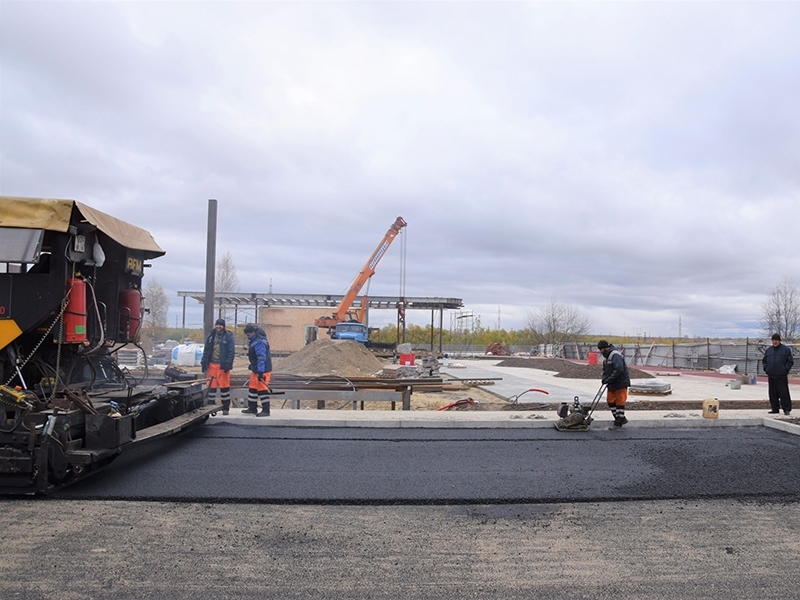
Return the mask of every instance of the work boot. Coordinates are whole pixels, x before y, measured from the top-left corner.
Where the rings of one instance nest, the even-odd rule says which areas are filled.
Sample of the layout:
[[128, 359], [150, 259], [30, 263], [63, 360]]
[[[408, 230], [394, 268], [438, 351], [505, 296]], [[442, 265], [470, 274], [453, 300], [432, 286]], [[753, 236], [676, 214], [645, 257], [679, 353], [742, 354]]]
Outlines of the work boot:
[[270, 416], [270, 402], [263, 402], [262, 400], [262, 410], [256, 415], [259, 417], [266, 417]]
[[242, 411], [243, 414], [248, 414], [257, 415], [258, 411], [258, 407], [257, 402], [253, 402], [252, 401], [248, 402], [248, 408], [243, 410]]

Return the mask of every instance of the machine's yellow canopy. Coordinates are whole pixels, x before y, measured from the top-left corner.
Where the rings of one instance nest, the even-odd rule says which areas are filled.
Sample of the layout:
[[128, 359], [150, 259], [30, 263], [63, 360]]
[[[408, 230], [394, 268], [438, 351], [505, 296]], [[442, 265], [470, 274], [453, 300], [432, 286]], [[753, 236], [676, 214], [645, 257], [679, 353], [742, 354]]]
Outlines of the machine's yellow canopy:
[[10, 197], [0, 197], [0, 227], [11, 227], [48, 230], [62, 232], [66, 232], [69, 227], [73, 208], [77, 208], [84, 221], [93, 225], [124, 247], [144, 251], [149, 259], [165, 254], [148, 231], [111, 216], [75, 200]]

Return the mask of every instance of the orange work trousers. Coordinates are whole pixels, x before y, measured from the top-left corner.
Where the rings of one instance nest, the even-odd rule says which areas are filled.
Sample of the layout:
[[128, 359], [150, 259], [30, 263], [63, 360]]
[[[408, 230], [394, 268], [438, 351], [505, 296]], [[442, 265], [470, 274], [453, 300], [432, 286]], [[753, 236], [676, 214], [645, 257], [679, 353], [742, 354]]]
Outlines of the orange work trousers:
[[261, 381], [259, 381], [258, 376], [254, 373], [251, 372], [248, 389], [263, 392], [268, 390], [268, 385], [271, 378], [271, 372], [266, 372], [268, 373], [264, 373]]
[[222, 370], [219, 364], [210, 363], [206, 374], [207, 378], [207, 386], [209, 389], [230, 388], [230, 371], [226, 371]]
[[614, 405], [618, 407], [624, 407], [626, 403], [628, 394], [628, 388], [624, 388], [617, 390], [607, 390], [607, 403], [610, 405]]

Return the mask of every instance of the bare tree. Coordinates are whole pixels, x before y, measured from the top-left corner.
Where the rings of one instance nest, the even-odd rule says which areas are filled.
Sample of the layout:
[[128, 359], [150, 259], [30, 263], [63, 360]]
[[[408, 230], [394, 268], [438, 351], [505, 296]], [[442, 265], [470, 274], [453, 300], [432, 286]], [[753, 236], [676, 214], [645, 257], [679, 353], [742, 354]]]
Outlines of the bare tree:
[[529, 317], [527, 327], [533, 339], [536, 344], [552, 345], [553, 355], [560, 355], [565, 343], [578, 341], [581, 337], [587, 335], [590, 331], [592, 321], [577, 309], [567, 304], [559, 303], [556, 298], [552, 298], [548, 305], [535, 310]]
[[797, 288], [792, 282], [785, 280], [774, 288], [769, 294], [761, 306], [762, 312], [762, 319], [761, 324], [767, 338], [774, 333], [780, 334], [783, 340], [791, 342], [797, 339], [797, 335], [800, 328], [800, 294]]
[[[234, 292], [239, 292], [239, 282], [232, 256], [230, 252], [226, 252], [217, 263], [216, 267], [215, 290], [216, 293]], [[225, 305], [220, 305], [218, 314], [227, 320], [231, 320], [233, 316], [233, 310], [228, 309]]]
[[216, 266], [216, 271], [215, 290], [218, 292], [239, 292], [239, 282], [232, 256], [230, 252], [226, 252], [220, 259]]
[[143, 323], [143, 332], [153, 339], [160, 337], [168, 325], [168, 314], [170, 303], [168, 298], [162, 286], [154, 279], [149, 279], [144, 287], [145, 304], [147, 311], [144, 316]]

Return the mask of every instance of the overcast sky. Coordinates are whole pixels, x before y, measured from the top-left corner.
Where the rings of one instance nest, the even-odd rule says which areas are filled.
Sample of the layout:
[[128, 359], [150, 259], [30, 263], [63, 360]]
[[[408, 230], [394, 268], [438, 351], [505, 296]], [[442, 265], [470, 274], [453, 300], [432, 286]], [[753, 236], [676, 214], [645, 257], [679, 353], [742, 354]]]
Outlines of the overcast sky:
[[[796, 235], [800, 215], [800, 3], [650, 2], [45, 2], [0, 0], [0, 195], [75, 199], [149, 230], [167, 253], [146, 274], [161, 283], [172, 301], [171, 324], [181, 315], [177, 291], [203, 290], [208, 198], [218, 199], [218, 257], [230, 251], [244, 292], [343, 294], [397, 215], [409, 224], [377, 268], [370, 295], [399, 295], [404, 245], [406, 295], [459, 298], [489, 328], [522, 329], [533, 311], [554, 299], [582, 310], [598, 334], [673, 336], [688, 336], [760, 336], [761, 302], [776, 285], [799, 275]], [[372, 324], [395, 322], [391, 311], [373, 311]], [[189, 324], [201, 325], [202, 309], [195, 304]], [[413, 313], [409, 322], [429, 323], [429, 313]]]

